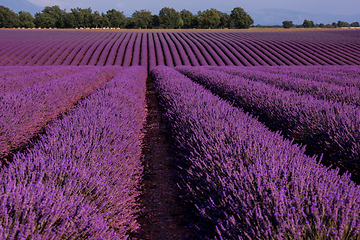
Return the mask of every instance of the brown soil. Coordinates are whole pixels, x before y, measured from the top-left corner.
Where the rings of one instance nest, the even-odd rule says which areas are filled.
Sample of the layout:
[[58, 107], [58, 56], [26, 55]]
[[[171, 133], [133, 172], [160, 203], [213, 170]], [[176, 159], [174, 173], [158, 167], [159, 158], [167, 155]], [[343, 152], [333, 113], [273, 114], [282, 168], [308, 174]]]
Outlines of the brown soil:
[[153, 81], [149, 78], [147, 84], [147, 93], [146, 95], [148, 107], [148, 112], [145, 137], [143, 150], [144, 158], [143, 162], [144, 166], [144, 178], [142, 188], [143, 193], [140, 199], [140, 215], [137, 220], [140, 224], [140, 230], [132, 236], [132, 239], [187, 239], [190, 233], [184, 224], [184, 208], [177, 199], [178, 191], [176, 183], [173, 179], [176, 168], [173, 162], [173, 158], [169, 152], [169, 143], [167, 139], [167, 131], [162, 119], [157, 96], [155, 92]]

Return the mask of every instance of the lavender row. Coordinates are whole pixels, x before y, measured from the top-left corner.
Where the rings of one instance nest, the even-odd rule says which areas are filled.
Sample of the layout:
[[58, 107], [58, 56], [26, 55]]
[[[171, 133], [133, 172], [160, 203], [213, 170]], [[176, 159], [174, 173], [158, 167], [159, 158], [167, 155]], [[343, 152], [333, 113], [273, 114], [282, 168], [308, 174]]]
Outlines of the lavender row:
[[151, 71], [159, 95], [165, 118], [170, 130], [172, 138], [176, 145], [179, 159], [180, 186], [183, 192], [182, 197], [196, 213], [192, 223], [193, 228], [199, 238], [212, 239], [315, 239], [321, 237], [328, 239], [354, 238], [359, 237], [360, 223], [358, 216], [360, 212], [360, 188], [350, 181], [348, 175], [339, 176], [337, 170], [330, 170], [317, 163], [316, 157], [309, 157], [304, 154], [304, 149], [275, 133], [270, 131], [261, 123], [228, 103], [174, 70], [163, 66], [158, 66]]
[[[20, 90], [33, 85], [38, 84], [49, 81], [56, 78], [63, 77], [67, 76], [67, 75], [83, 71], [85, 68], [77, 67], [64, 66], [58, 67], [47, 67], [43, 66], [37, 67], [26, 67], [26, 75], [22, 69], [24, 67], [13, 67], [4, 67], [9, 69], [5, 75], [0, 79], [0, 94], [2, 94], [13, 91]], [[14, 73], [9, 73], [10, 70]], [[16, 75], [16, 71], [18, 74], [20, 75]]]
[[300, 143], [308, 145], [307, 150], [309, 154], [325, 154], [325, 159], [333, 164], [344, 167], [353, 174], [353, 179], [360, 180], [360, 114], [359, 109], [354, 106], [337, 103], [332, 103], [322, 100], [318, 100], [309, 95], [302, 95], [292, 91], [286, 91], [264, 83], [253, 81], [222, 72], [209, 70], [202, 67], [178, 67], [177, 70], [194, 80], [204, 85], [223, 98], [235, 103], [235, 105], [256, 116], [272, 130], [281, 130], [283, 135]]
[[[214, 33], [210, 32], [168, 33], [156, 32], [149, 33], [133, 32], [98, 32], [90, 31], [86, 32], [72, 31], [19, 31], [7, 32], [7, 30], [1, 30], [3, 37], [0, 41], [2, 48], [0, 59], [0, 65], [6, 66], [11, 65], [96, 65], [100, 66], [107, 65], [121, 65], [126, 67], [132, 65], [138, 65], [140, 61], [147, 61], [147, 58], [140, 57], [138, 53], [148, 51], [146, 44], [155, 44], [157, 65], [177, 66], [190, 64], [194, 66], [200, 65], [223, 66], [221, 65], [254, 66], [303, 65], [360, 65], [360, 44], [356, 33], [352, 35], [350, 40], [342, 37], [350, 33], [346, 31], [340, 31], [324, 33], [320, 31], [312, 32], [287, 32], [283, 33], [269, 32], [260, 33], [252, 32], [247, 33], [237, 32]], [[140, 37], [146, 33], [148, 38]]]
[[136, 221], [136, 216], [138, 209], [136, 200], [139, 195], [139, 184], [142, 168], [140, 159], [141, 153], [142, 130], [146, 117], [145, 86], [147, 75], [147, 69], [138, 67], [131, 67], [117, 75], [46, 130], [46, 134], [42, 135], [33, 148], [22, 154], [16, 154], [13, 161], [8, 167], [1, 170], [0, 179], [0, 239], [11, 239], [127, 239], [129, 233], [138, 229], [139, 225]]
[[352, 87], [354, 86], [360, 88], [360, 66], [299, 66], [295, 66], [293, 67], [278, 67], [270, 68], [266, 67], [262, 68], [258, 68], [257, 70], [266, 72], [267, 73], [273, 73], [302, 78], [308, 79], [320, 82], [324, 82], [331, 83], [343, 86], [348, 86]]
[[68, 75], [68, 76], [51, 80], [52, 81], [42, 82], [18, 91], [6, 93], [1, 95], [0, 108], [0, 159], [9, 155], [11, 151], [18, 149], [26, 144], [28, 140], [38, 133], [51, 121], [57, 118], [59, 114], [70, 108], [78, 101], [82, 98], [90, 94], [102, 84], [119, 72], [123, 68], [115, 67], [85, 67], [84, 71]]
[[283, 89], [297, 92], [301, 94], [308, 94], [314, 97], [314, 98], [332, 101], [341, 102], [348, 104], [353, 104], [359, 107], [360, 105], [360, 89], [356, 87], [342, 86], [330, 83], [311, 80], [307, 78], [302, 78], [294, 77], [282, 74], [270, 73], [259, 70], [257, 68], [231, 67], [207, 67], [208, 69], [220, 71], [230, 74], [238, 76], [255, 81], [259, 81], [264, 82]]

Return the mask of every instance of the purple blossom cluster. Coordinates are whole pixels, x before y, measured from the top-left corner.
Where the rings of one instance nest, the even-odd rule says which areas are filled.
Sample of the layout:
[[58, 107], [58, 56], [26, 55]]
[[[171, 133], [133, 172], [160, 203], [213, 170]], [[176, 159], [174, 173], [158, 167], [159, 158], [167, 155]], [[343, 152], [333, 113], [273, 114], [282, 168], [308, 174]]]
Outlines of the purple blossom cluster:
[[139, 227], [135, 218], [138, 210], [136, 199], [139, 195], [139, 182], [142, 171], [141, 160], [141, 143], [144, 134], [142, 130], [146, 117], [146, 103], [145, 98], [147, 71], [145, 67], [129, 67], [104, 84], [96, 91], [57, 121], [46, 129], [46, 133], [40, 136], [40, 140], [34, 143], [33, 147], [26, 152], [15, 154], [13, 162], [0, 171], [0, 239], [127, 239], [129, 232], [134, 231]]
[[[125, 67], [138, 65], [147, 66], [147, 62], [157, 65], [165, 65], [170, 67], [183, 65], [204, 66], [279, 66], [287, 65], [291, 66], [302, 65], [360, 65], [360, 53], [359, 32], [350, 30], [334, 31], [321, 31], [261, 32], [147, 32], [123, 32], [103, 31], [99, 32], [89, 31], [19, 31], [2, 29], [0, 43], [0, 66], [67, 65], [95, 65], [99, 66], [110, 65], [120, 65]], [[156, 55], [150, 54], [154, 50]]]
[[[338, 171], [327, 168], [318, 163], [316, 157], [309, 157], [304, 154], [305, 149], [284, 138], [278, 133], [272, 132], [258, 121], [238, 108], [231, 105], [173, 69], [165, 66], [158, 66], [151, 70], [151, 75], [154, 79], [166, 121], [177, 149], [180, 179], [179, 186], [184, 191], [183, 197], [196, 213], [192, 225], [199, 238], [212, 239], [355, 239], [360, 237], [360, 188], [353, 182], [349, 180], [349, 175], [338, 176]], [[201, 70], [193, 70], [194, 74]]]
[[[56, 119], [62, 113], [69, 109], [80, 100], [90, 94], [102, 84], [114, 76], [124, 68], [120, 67], [89, 67], [82, 67], [82, 71], [76, 72], [72, 67], [68, 68], [60, 67], [60, 70], [67, 70], [75, 72], [64, 77], [61, 77], [46, 81], [39, 81], [39, 82], [17, 91], [8, 92], [0, 95], [0, 159], [7, 157], [10, 153], [22, 147], [33, 137], [40, 132], [50, 122]], [[56, 73], [57, 67], [52, 67]]]
[[307, 144], [307, 154], [324, 154], [324, 159], [332, 163], [345, 168], [353, 174], [353, 179], [359, 179], [360, 173], [360, 110], [356, 106], [316, 99], [310, 95], [279, 89], [271, 85], [218, 71], [210, 70], [203, 67], [188, 67], [182, 66], [176, 68], [178, 71], [209, 89], [214, 93], [231, 102], [255, 116], [258, 116], [260, 121], [264, 123], [272, 130], [281, 131], [283, 135], [290, 139], [294, 139], [298, 143]]
[[[314, 98], [345, 103], [360, 106], [360, 89], [355, 86], [342, 86], [335, 83], [330, 83], [323, 81], [310, 80], [310, 77], [306, 77], [306, 74], [302, 74], [302, 77], [289, 76], [285, 74], [274, 73], [277, 71], [272, 71], [272, 73], [263, 71], [257, 67], [219, 67], [208, 67], [208, 69], [220, 71], [235, 75], [255, 81], [260, 81], [288, 91], [294, 91], [303, 94], [308, 94], [314, 97]], [[319, 78], [325, 78], [328, 76], [323, 77], [319, 72]], [[354, 79], [354, 82], [360, 82]], [[296, 69], [292, 70], [296, 72]], [[360, 75], [358, 79], [360, 79]]]

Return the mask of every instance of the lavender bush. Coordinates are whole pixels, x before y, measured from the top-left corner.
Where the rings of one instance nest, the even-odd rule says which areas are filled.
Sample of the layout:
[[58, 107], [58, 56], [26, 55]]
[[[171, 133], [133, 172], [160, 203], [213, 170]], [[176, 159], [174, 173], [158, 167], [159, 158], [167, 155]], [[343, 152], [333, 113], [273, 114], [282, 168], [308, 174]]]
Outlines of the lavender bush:
[[205, 86], [215, 93], [228, 100], [233, 102], [238, 106], [256, 116], [269, 127], [274, 130], [281, 130], [283, 135], [300, 143], [309, 145], [307, 147], [308, 152], [312, 154], [320, 154], [324, 153], [327, 161], [344, 167], [353, 174], [354, 179], [358, 178], [360, 171], [360, 137], [359, 133], [360, 123], [360, 114], [359, 109], [353, 106], [337, 103], [331, 103], [327, 101], [315, 99], [309, 95], [299, 95], [298, 93], [290, 91], [285, 91], [263, 83], [253, 81], [221, 72], [209, 70], [201, 67], [177, 67], [177, 70]]
[[41, 131], [49, 122], [54, 120], [62, 113], [69, 109], [78, 101], [90, 94], [102, 84], [122, 70], [122, 67], [115, 67], [85, 67], [83, 71], [49, 81], [39, 83], [18, 91], [10, 92], [0, 95], [1, 99], [0, 104], [0, 160], [10, 154], [10, 152], [20, 148], [31, 138]]
[[[255, 81], [260, 81], [288, 91], [293, 91], [297, 92], [301, 94], [309, 94], [315, 98], [320, 99], [331, 101], [342, 102], [348, 104], [353, 104], [359, 107], [360, 105], [360, 89], [354, 86], [353, 87], [347, 86], [340, 86], [333, 83], [321, 82], [315, 81], [308, 78], [302, 78], [296, 77], [280, 74], [265, 72], [256, 68], [232, 67], [208, 67], [208, 69], [220, 71], [238, 76]], [[317, 74], [319, 78], [327, 78], [321, 76], [321, 74]], [[296, 71], [296, 68], [293, 70]]]
[[143, 135], [143, 126], [146, 119], [145, 98], [147, 71], [142, 67], [130, 67], [121, 72], [56, 122], [46, 130], [46, 134], [40, 136], [40, 140], [27, 152], [15, 154], [13, 163], [0, 171], [0, 235], [2, 239], [12, 239], [14, 235], [22, 239], [64, 239], [127, 239], [130, 231], [135, 231], [139, 226], [136, 221], [138, 189], [142, 170], [140, 159], [141, 155], [141, 143]]
[[331, 170], [318, 163], [316, 158], [304, 155], [304, 148], [293, 144], [276, 133], [270, 131], [261, 123], [193, 82], [173, 69], [161, 65], [152, 70], [151, 74], [155, 81], [166, 120], [177, 148], [179, 160], [180, 186], [184, 192], [183, 199], [195, 209], [196, 216], [193, 220], [192, 225], [199, 238], [210, 239], [358, 239], [360, 230], [360, 187], [350, 181], [348, 175], [338, 176], [338, 170]]

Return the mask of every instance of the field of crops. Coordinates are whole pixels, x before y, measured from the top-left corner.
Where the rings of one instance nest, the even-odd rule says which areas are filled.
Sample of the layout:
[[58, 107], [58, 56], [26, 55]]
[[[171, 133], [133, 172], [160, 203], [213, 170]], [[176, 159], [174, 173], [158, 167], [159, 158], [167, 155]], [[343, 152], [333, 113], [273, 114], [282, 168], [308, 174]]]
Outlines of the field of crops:
[[184, 220], [192, 239], [360, 239], [360, 30], [284, 32], [150, 32], [35, 30], [0, 30], [0, 159], [2, 163], [0, 174], [0, 239], [128, 239], [143, 229], [137, 218], [145, 213], [140, 202], [142, 186], [148, 175], [144, 174], [144, 142], [147, 134], [149, 113], [149, 83], [153, 84], [161, 111], [161, 124], [165, 125], [173, 159], [176, 164], [173, 178], [169, 179], [179, 189], [176, 198], [186, 211]]

